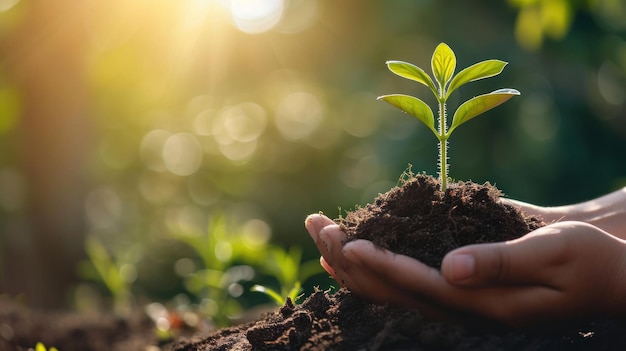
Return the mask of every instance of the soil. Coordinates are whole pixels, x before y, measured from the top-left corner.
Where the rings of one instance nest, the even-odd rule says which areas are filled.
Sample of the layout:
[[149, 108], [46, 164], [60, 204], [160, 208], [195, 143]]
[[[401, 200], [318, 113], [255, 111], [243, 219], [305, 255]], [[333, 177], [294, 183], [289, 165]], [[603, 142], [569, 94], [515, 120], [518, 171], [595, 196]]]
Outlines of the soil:
[[440, 191], [439, 181], [430, 176], [408, 173], [401, 187], [396, 187], [384, 194], [379, 195], [372, 204], [347, 213], [346, 217], [338, 220], [350, 240], [365, 239], [373, 242], [378, 246], [400, 254], [411, 256], [435, 268], [439, 268], [446, 253], [458, 247], [478, 243], [505, 241], [518, 238], [546, 224], [541, 219], [523, 214], [516, 207], [500, 202], [501, 192], [495, 187], [488, 183], [481, 185], [470, 182], [451, 183], [444, 192]]
[[[425, 319], [416, 311], [368, 303], [357, 298], [344, 288], [334, 292], [317, 290], [301, 304], [295, 306], [289, 299], [285, 305], [253, 322], [218, 330], [209, 335], [196, 334], [191, 340], [183, 337], [172, 343], [158, 342], [153, 323], [144, 315], [139, 313], [129, 318], [121, 318], [110, 315], [89, 316], [72, 314], [37, 313], [6, 299], [0, 299], [0, 350], [19, 351], [26, 350], [41, 341], [62, 351], [85, 350], [152, 350], [181, 351], [228, 350], [264, 351], [297, 350], [396, 350], [400, 351], [419, 350], [626, 350], [626, 322], [615, 320], [586, 320], [547, 330], [523, 331], [477, 321], [466, 323], [447, 323]], [[350, 240], [365, 238], [393, 251], [415, 257], [434, 267], [439, 267], [443, 256], [451, 249], [471, 243], [507, 240], [518, 237], [545, 224], [539, 218], [529, 217], [513, 207], [499, 201], [500, 191], [488, 184], [480, 185], [469, 182], [451, 184], [443, 194], [436, 180], [429, 176], [408, 174], [400, 186], [376, 198], [374, 202], [356, 210], [337, 220], [348, 234]]]
[[56, 347], [59, 351], [140, 350], [148, 351], [148, 346], [154, 346], [158, 350], [159, 342], [156, 335], [154, 323], [143, 313], [135, 313], [131, 316], [123, 318], [110, 313], [85, 314], [62, 311], [44, 311], [31, 309], [26, 304], [19, 301], [5, 296], [0, 298], [0, 351], [21, 351], [32, 350], [37, 343], [41, 342], [48, 347]]
[[[193, 342], [181, 341], [170, 348], [175, 351], [234, 350], [276, 351], [309, 350], [396, 350], [400, 351], [419, 350], [626, 350], [626, 322], [613, 320], [579, 321], [548, 330], [522, 331], [479, 321], [453, 324], [424, 319], [418, 312], [367, 303], [355, 297], [348, 290], [342, 289], [334, 293], [319, 291], [315, 292], [300, 305], [295, 306], [289, 301], [279, 310], [251, 323], [220, 330], [204, 340]], [[527, 216], [518, 209], [500, 201], [501, 192], [489, 184], [480, 185], [470, 182], [450, 183], [446, 192], [441, 192], [438, 181], [426, 175], [406, 174], [401, 185], [377, 197], [373, 203], [348, 213], [337, 221], [348, 234], [348, 240], [367, 239], [384, 248], [416, 258], [434, 267], [439, 268], [443, 257], [450, 249], [473, 243], [496, 242], [517, 238], [545, 224], [540, 218]]]

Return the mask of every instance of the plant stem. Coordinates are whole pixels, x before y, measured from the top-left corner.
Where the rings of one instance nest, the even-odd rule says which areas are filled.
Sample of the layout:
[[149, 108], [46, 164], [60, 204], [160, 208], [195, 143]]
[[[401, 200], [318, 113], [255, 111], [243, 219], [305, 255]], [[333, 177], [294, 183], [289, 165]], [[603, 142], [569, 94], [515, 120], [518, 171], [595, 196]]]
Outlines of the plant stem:
[[[438, 135], [439, 143], [438, 142], [439, 150], [439, 174], [441, 185], [441, 189], [444, 193], [447, 188], [447, 174], [448, 170], [447, 157], [448, 140], [447, 131], [446, 104], [443, 96], [440, 96], [438, 100], [439, 102], [439, 137]], [[444, 93], [439, 93], [442, 95]]]

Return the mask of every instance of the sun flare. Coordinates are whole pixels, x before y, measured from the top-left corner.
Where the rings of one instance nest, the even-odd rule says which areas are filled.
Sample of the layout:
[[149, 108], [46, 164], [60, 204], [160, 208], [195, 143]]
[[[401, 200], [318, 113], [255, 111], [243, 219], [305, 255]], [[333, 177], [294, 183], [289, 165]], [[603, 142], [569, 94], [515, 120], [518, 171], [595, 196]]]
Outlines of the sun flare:
[[285, 4], [284, 0], [231, 0], [229, 5], [233, 21], [236, 27], [240, 30], [247, 33], [261, 33], [270, 30], [276, 26], [280, 21], [284, 10]]

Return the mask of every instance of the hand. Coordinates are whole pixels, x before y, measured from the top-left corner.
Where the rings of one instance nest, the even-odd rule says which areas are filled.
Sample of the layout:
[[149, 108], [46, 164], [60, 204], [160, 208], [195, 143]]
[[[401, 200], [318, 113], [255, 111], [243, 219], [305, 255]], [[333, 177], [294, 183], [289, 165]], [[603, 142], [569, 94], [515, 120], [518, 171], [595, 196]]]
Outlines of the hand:
[[444, 317], [452, 314], [481, 316], [515, 326], [523, 326], [537, 322], [546, 322], [598, 315], [626, 315], [626, 242], [594, 226], [581, 222], [558, 222], [536, 230], [521, 238], [509, 242], [471, 245], [457, 249], [447, 254], [443, 261], [441, 273], [412, 258], [377, 248], [369, 241], [359, 240], [345, 243], [345, 234], [328, 218], [318, 215], [307, 217], [306, 226], [322, 255], [321, 264], [339, 282], [357, 295], [378, 303], [390, 303], [402, 307], [419, 308], [421, 312]]

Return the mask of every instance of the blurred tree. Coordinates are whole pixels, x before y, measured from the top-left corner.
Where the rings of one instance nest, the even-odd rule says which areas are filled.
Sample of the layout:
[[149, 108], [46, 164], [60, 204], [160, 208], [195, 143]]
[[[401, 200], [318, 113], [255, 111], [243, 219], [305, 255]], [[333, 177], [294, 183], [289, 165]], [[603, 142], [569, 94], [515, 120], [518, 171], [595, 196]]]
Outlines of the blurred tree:
[[26, 206], [25, 225], [19, 230], [6, 232], [3, 271], [0, 290], [7, 293], [24, 294], [31, 305], [46, 308], [57, 307], [67, 300], [66, 288], [74, 279], [75, 265], [81, 254], [84, 230], [82, 211], [84, 194], [87, 188], [85, 161], [91, 147], [91, 125], [88, 90], [85, 83], [84, 56], [87, 38], [85, 27], [90, 1], [70, 2], [36, 1], [22, 4], [24, 11], [20, 23], [4, 38], [2, 46], [2, 63], [20, 93], [23, 106], [16, 147], [18, 151], [18, 164], [26, 178], [28, 195]]

